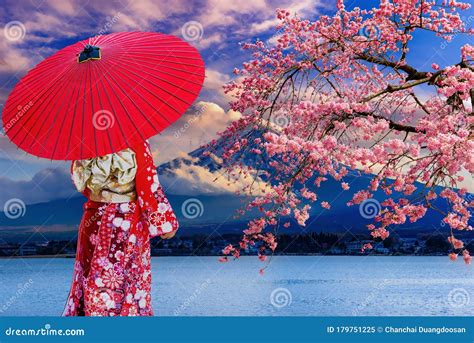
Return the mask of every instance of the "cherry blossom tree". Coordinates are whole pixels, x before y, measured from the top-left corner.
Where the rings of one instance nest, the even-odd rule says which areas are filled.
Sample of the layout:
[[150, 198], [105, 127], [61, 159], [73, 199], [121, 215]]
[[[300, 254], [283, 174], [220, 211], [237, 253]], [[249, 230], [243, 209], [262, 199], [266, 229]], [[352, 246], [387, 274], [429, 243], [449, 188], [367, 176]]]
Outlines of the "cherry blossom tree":
[[[302, 226], [306, 225], [312, 205], [330, 210], [330, 203], [318, 197], [318, 188], [330, 178], [337, 180], [344, 191], [351, 192], [350, 186], [345, 180], [349, 172], [355, 170], [370, 177], [370, 186], [353, 194], [348, 206], [358, 205], [374, 196], [374, 192], [382, 190], [387, 197], [381, 202], [381, 209], [368, 228], [374, 239], [385, 239], [394, 225], [416, 222], [431, 211], [440, 211], [451, 231], [448, 239], [452, 246], [451, 260], [461, 254], [466, 264], [471, 262], [471, 256], [455, 233], [460, 230], [473, 230], [469, 222], [474, 202], [465, 188], [467, 174], [472, 183], [474, 168], [473, 126], [474, 122], [474, 46], [467, 44], [460, 49], [458, 63], [442, 68], [434, 63], [420, 70], [408, 63], [414, 35], [422, 31], [439, 37], [449, 50], [449, 42], [457, 35], [471, 36], [474, 32], [462, 22], [461, 13], [471, 5], [459, 1], [382, 0], [378, 8], [366, 10], [358, 8], [346, 10], [343, 1], [339, 0], [334, 16], [321, 16], [316, 21], [305, 20], [285, 10], [277, 10], [280, 33], [271, 45], [260, 41], [242, 46], [251, 52], [253, 59], [234, 71], [236, 79], [225, 87], [226, 92], [234, 96], [231, 107], [243, 116], [221, 133], [224, 143], [222, 156], [231, 179], [249, 178], [254, 181], [242, 189], [243, 193], [252, 195], [260, 185], [259, 180], [265, 179], [271, 186], [270, 191], [264, 189], [244, 209], [258, 209], [261, 215], [250, 221], [238, 246], [229, 245], [224, 250], [224, 254], [239, 257], [241, 250], [260, 241], [260, 259], [277, 247], [274, 231], [281, 226], [289, 226], [288, 219], [292, 217]], [[247, 154], [257, 154], [271, 169], [248, 168], [243, 165], [241, 158]], [[435, 205], [435, 198], [447, 203], [442, 209]]]

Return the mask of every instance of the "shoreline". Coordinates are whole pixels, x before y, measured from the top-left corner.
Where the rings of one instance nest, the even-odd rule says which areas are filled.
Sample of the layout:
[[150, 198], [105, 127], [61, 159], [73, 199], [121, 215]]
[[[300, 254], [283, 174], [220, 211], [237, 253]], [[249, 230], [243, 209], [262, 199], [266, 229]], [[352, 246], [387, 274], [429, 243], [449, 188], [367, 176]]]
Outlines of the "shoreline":
[[[426, 254], [422, 255], [404, 254], [398, 254], [394, 255], [386, 254], [365, 254], [367, 255], [359, 254], [330, 254], [326, 255], [320, 254], [276, 254], [272, 257], [285, 256], [301, 256], [336, 257], [397, 257], [447, 257], [447, 255], [441, 254]], [[37, 258], [75, 258], [75, 254], [61, 254], [59, 255], [36, 255], [14, 256], [0, 256], [0, 260], [5, 259]], [[222, 257], [222, 255], [153, 255], [150, 257], [215, 257]], [[243, 255], [240, 257], [255, 257], [258, 255]]]

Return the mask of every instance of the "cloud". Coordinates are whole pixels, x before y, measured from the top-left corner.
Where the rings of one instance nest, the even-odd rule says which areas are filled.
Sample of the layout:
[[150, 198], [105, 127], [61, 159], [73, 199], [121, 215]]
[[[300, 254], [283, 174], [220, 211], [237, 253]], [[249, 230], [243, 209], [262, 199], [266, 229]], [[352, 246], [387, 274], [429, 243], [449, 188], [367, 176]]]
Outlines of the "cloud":
[[69, 0], [48, 0], [47, 2], [49, 6], [60, 14], [65, 14], [71, 16], [75, 15], [76, 12], [77, 14], [78, 9], [77, 5], [78, 4], [73, 1]]
[[222, 43], [225, 39], [223, 34], [217, 32], [207, 36], [205, 34], [204, 37], [200, 40], [196, 44], [198, 48], [205, 49], [211, 46], [219, 45], [215, 43]]
[[31, 179], [27, 180], [16, 181], [6, 177], [0, 177], [0, 188], [2, 191], [0, 194], [0, 205], [2, 209], [5, 203], [5, 202], [11, 199], [16, 198], [20, 199], [26, 204], [45, 202], [56, 199], [67, 198], [78, 194], [71, 182], [69, 173], [65, 170], [61, 168], [47, 168], [36, 173]]
[[215, 0], [208, 0], [204, 9], [198, 19], [205, 27], [222, 26], [227, 26], [239, 23], [238, 18], [239, 14], [257, 14], [268, 9], [269, 5], [265, 0], [242, 1], [237, 5], [233, 2], [229, 1]]
[[31, 55], [24, 49], [19, 46], [13, 42], [8, 40], [5, 36], [5, 31], [3, 26], [0, 30], [0, 73], [7, 74], [13, 74], [26, 71], [29, 68], [33, 66], [33, 59]]
[[232, 97], [224, 92], [223, 86], [231, 81], [231, 77], [227, 74], [221, 72], [215, 69], [210, 68], [206, 68], [206, 75], [203, 87], [204, 91], [211, 97], [211, 100], [224, 106], [228, 104]]
[[200, 101], [185, 114], [174, 124], [161, 134], [153, 137], [150, 141], [154, 152], [155, 162], [159, 164], [173, 159], [177, 157], [194, 150], [208, 143], [213, 139], [218, 137], [217, 132], [223, 131], [231, 122], [240, 118], [240, 113], [230, 110], [226, 111], [216, 103]]
[[[183, 154], [181, 159], [191, 162], [190, 164], [183, 163], [177, 168], [170, 171], [170, 172], [160, 176], [160, 181], [168, 192], [178, 195], [214, 195], [230, 193], [234, 193], [241, 190], [246, 186], [251, 185], [254, 180], [255, 171], [250, 171], [245, 167], [245, 171], [249, 172], [251, 176], [246, 178], [242, 177], [238, 178], [230, 178], [228, 174], [222, 174], [221, 170], [211, 171], [206, 167], [196, 164], [197, 160], [189, 156]], [[262, 188], [268, 193], [271, 189], [269, 185], [257, 177], [253, 184], [254, 196], [264, 195]], [[213, 157], [217, 160], [219, 158]]]
[[[297, 14], [301, 17], [308, 17], [313, 16], [319, 13], [319, 9], [325, 5], [319, 0], [300, 0], [298, 1], [294, 1], [279, 3], [277, 8], [283, 8], [287, 10], [293, 14]], [[250, 25], [250, 28], [247, 29], [247, 35], [253, 35], [269, 31], [270, 30], [274, 30], [280, 21], [276, 18], [275, 11], [276, 6], [273, 11], [266, 12], [267, 17], [268, 18], [260, 22], [255, 22]]]

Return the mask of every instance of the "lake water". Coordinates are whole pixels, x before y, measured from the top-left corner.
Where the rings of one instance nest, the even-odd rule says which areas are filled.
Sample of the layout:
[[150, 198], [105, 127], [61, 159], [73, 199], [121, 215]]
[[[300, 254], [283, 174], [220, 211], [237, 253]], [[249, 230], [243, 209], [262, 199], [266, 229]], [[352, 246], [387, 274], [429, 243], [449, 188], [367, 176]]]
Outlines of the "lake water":
[[[256, 315], [301, 316], [354, 316], [453, 315], [474, 316], [474, 266], [467, 266], [461, 261], [450, 263], [447, 257], [435, 257], [321, 256], [275, 256], [263, 276], [257, 272], [264, 264], [255, 257], [243, 257], [239, 260], [226, 263], [219, 263], [216, 257], [152, 257], [153, 281], [152, 295], [155, 315], [162, 316], [185, 315], [208, 316], [251, 316]], [[62, 312], [72, 277], [73, 259], [57, 258], [32, 258], [28, 259], [0, 259], [0, 316], [26, 316], [58, 315]]]

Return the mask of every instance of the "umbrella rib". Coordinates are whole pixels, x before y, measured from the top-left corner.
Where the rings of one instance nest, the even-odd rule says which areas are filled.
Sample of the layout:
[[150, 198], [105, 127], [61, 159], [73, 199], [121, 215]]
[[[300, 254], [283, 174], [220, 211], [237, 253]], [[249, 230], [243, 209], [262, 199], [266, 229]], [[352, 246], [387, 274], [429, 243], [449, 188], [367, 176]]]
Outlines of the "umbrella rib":
[[[175, 68], [162, 64], [160, 64], [160, 68], [163, 68], [170, 69], [182, 72], [190, 75], [203, 76], [205, 75], [202, 73], [189, 72], [189, 71], [181, 69]], [[151, 70], [155, 70], [157, 69], [153, 69]]]
[[[109, 43], [111, 42], [119, 44], [123, 42], [132, 43], [139, 41], [143, 41], [144, 40], [143, 36], [143, 32], [121, 32], [107, 35], [100, 37], [106, 37], [101, 40], [97, 40], [95, 44], [105, 43]], [[155, 41], [173, 40], [178, 41], [174, 36], [163, 34], [152, 33], [155, 37]], [[131, 38], [129, 37], [137, 33], [136, 37]], [[159, 35], [161, 39], [157, 39], [156, 35]]]
[[[54, 90], [53, 86], [56, 80], [59, 76], [54, 80], [49, 85], [39, 89], [39, 92], [35, 91], [38, 87], [36, 86], [41, 85], [41, 79], [45, 80], [43, 75], [38, 81], [31, 85], [29, 82], [22, 82], [17, 85], [13, 91], [11, 96], [8, 98], [8, 102], [18, 103], [18, 97], [20, 101], [26, 98], [33, 98], [34, 101], [36, 97], [40, 98], [44, 95], [49, 91]], [[72, 69], [72, 66], [62, 72], [64, 73]], [[11, 108], [14, 112], [17, 106]], [[3, 113], [11, 113], [11, 111]], [[42, 94], [38, 95], [38, 92]]]
[[[187, 63], [179, 62], [178, 61], [166, 60], [161, 59], [158, 61], [178, 65], [187, 66], [200, 68], [204, 68], [204, 65], [200, 65]], [[130, 59], [128, 60], [136, 61], [136, 59]], [[124, 59], [126, 59], [125, 57]]]
[[[33, 114], [37, 112], [39, 108], [43, 107], [41, 106], [45, 103], [44, 101], [40, 103], [38, 107], [32, 107], [35, 108], [31, 111], [26, 111], [27, 115], [25, 116], [21, 116], [8, 131], [8, 132], [15, 127], [16, 128], [21, 123], [21, 127], [11, 136], [9, 135], [10, 139], [13, 141], [21, 130], [21, 128], [25, 129], [25, 126], [33, 116]], [[39, 98], [45, 95], [46, 92], [48, 92], [49, 101], [48, 100], [48, 104], [52, 99], [49, 95], [55, 91], [54, 94], [55, 94], [61, 89], [57, 88], [59, 87], [53, 88], [53, 84], [54, 86], [56, 80], [62, 76], [66, 71], [63, 74], [59, 75], [51, 83], [47, 89], [42, 90], [42, 92], [40, 95], [34, 94], [33, 97], [36, 103], [36, 97]], [[26, 117], [27, 118], [22, 121], [20, 119], [24, 118]], [[69, 69], [67, 70], [72, 69], [72, 65]]]
[[[59, 103], [59, 106], [56, 112], [55, 117], [53, 124], [55, 122], [57, 117], [61, 111], [62, 106], [63, 107], [64, 103], [60, 101], [63, 97], [72, 81], [71, 79], [67, 79], [68, 83], [61, 86], [63, 87], [57, 87], [58, 91], [51, 99], [56, 99], [55, 104], [47, 112], [45, 118], [41, 118], [40, 116], [36, 116], [36, 119], [32, 125], [30, 132], [35, 138], [35, 140], [31, 142], [29, 147], [30, 149], [36, 144], [38, 144], [42, 137], [47, 135], [40, 136], [43, 127], [50, 115]], [[36, 134], [33, 134], [33, 129], [36, 125], [40, 118], [43, 119]], [[63, 93], [59, 97], [59, 93], [62, 89]], [[48, 132], [48, 135], [51, 130], [51, 125]], [[19, 144], [22, 145], [24, 140]]]
[[168, 46], [153, 45], [149, 46], [141, 46], [138, 48], [126, 48], [131, 52], [135, 52], [145, 54], [150, 54], [148, 53], [154, 54], [157, 52], [167, 52], [186, 53], [190, 52], [192, 53], [196, 53], [196, 49], [192, 48], [188, 46]]
[[[64, 114], [63, 119], [61, 122], [60, 128], [56, 139], [51, 157], [52, 158], [53, 158], [57, 148], [59, 141], [61, 131], [62, 132], [69, 108], [72, 103], [73, 96], [74, 92], [74, 90], [72, 90], [70, 99], [69, 100], [68, 105]], [[71, 124], [71, 128], [68, 142], [70, 142], [70, 140], [72, 136], [72, 128], [74, 124], [75, 111], [73, 111], [73, 116]], [[77, 90], [77, 96], [79, 95], [79, 91], [80, 87], [78, 85]], [[76, 107], [77, 102], [74, 104]], [[66, 151], [67, 151], [69, 147], [68, 143], [68, 147]], [[82, 73], [81, 76], [83, 75]]]
[[[123, 104], [119, 98], [119, 102], [124, 110], [124, 111], [127, 115], [128, 118], [135, 128], [137, 132], [138, 132], [144, 142], [145, 139], [142, 134], [139, 130], [135, 123], [130, 116], [126, 108]], [[104, 77], [109, 85], [111, 89], [112, 87], [105, 73], [104, 76]], [[120, 87], [119, 88], [122, 90]], [[115, 93], [114, 94], [117, 96]], [[118, 100], [118, 97], [117, 98]]]
[[[135, 88], [132, 88], [133, 91], [142, 99], [152, 108], [154, 108], [142, 95], [135, 90]], [[159, 112], [156, 110], [155, 110], [161, 117], [171, 125], [172, 123], [169, 119], [160, 112]], [[155, 96], [156, 98], [160, 100], [161, 103], [165, 104], [179, 114], [180, 114], [180, 112], [176, 110], [176, 109], [165, 102], [159, 98]], [[153, 95], [154, 94], [140, 84], [139, 82], [138, 85], [149, 92]], [[138, 107], [133, 100], [129, 98], [134, 104], [137, 108], [139, 108]], [[153, 128], [157, 131], [160, 131], [155, 129], [157, 128]], [[122, 72], [121, 75], [124, 75]]]
[[[179, 59], [181, 59], [196, 60], [201, 61], [202, 59], [198, 57], [191, 57], [186, 55], [190, 55], [186, 52], [183, 52], [183, 56], [179, 56], [175, 54], [181, 52], [172, 51], [168, 51], [175, 53], [174, 55], [166, 54], [161, 54], [149, 52], [145, 53], [139, 52], [135, 50], [130, 52], [127, 52], [127, 56], [131, 57], [136, 55], [137, 56], [133, 59], [141, 59], [140, 56], [146, 56], [146, 60], [151, 58], [148, 56], [157, 57], [161, 56], [166, 57], [171, 57]], [[161, 59], [164, 60], [166, 59]]]
[[[159, 85], [151, 82], [151, 81], [146, 78], [142, 79], [150, 83], [154, 86], [159, 88], [163, 91], [165, 92], [189, 106], [192, 104], [180, 98], [175, 96], [174, 94], [163, 88]], [[139, 75], [128, 69], [127, 68], [126, 72], [130, 72], [139, 77], [141, 76]], [[166, 104], [167, 103], [162, 100], [154, 95], [157, 99], [160, 99], [161, 102]], [[197, 97], [198, 94], [191, 93], [192, 95]], [[118, 65], [115, 66], [122, 69], [125, 69]], [[140, 83], [137, 84], [144, 88]], [[174, 110], [179, 113], [176, 109]], [[124, 73], [121, 74], [124, 75]]]
[[[144, 73], [153, 77], [168, 84], [169, 84], [174, 87], [182, 90], [192, 95], [197, 97], [199, 94], [199, 93], [197, 94], [182, 87], [174, 84], [170, 82], [155, 75], [145, 72]], [[122, 66], [116, 64], [115, 66], [120, 67]], [[153, 85], [160, 87], [162, 89], [164, 89], [156, 84]], [[134, 73], [136, 75], [140, 77], [139, 75]], [[188, 81], [189, 80], [183, 79], [184, 80]], [[188, 105], [192, 105], [190, 104], [188, 103]], [[126, 69], [128, 70], [132, 69], [130, 68], [131, 69]], [[146, 78], [145, 80], [147, 80]], [[183, 101], [184, 103], [184, 100]]]
[[[13, 100], [17, 98], [21, 95], [21, 94], [22, 93], [17, 91], [24, 89], [22, 88], [37, 88], [34, 86], [43, 84], [44, 82], [44, 75], [41, 73], [34, 73], [36, 74], [31, 76], [32, 75], [27, 74], [15, 88], [16, 92], [12, 92], [15, 94], [12, 94], [11, 99]], [[48, 71], [52, 70], [48, 67]], [[30, 77], [28, 78], [29, 75]]]
[[[174, 111], [179, 115], [182, 113], [172, 106], [166, 101], [159, 97], [147, 88], [143, 86], [141, 82], [136, 84], [144, 89], [163, 104], [167, 106]], [[153, 83], [149, 80], [145, 78], [143, 80], [148, 82], [164, 91], [174, 98], [181, 101], [182, 102], [186, 105], [189, 106], [192, 104], [176, 96], [165, 89], [156, 84]], [[125, 73], [121, 73], [121, 75], [125, 75]], [[165, 117], [164, 117], [167, 121], [169, 120]], [[159, 115], [163, 116], [160, 112]], [[132, 72], [134, 74], [138, 76], [137, 74]]]
[[[92, 68], [90, 64], [88, 69], [89, 73], [89, 80], [90, 86], [89, 91], [90, 89], [91, 105], [92, 121], [93, 123], [94, 124], [93, 119], [94, 113], [95, 115], [94, 108], [94, 99], [92, 91]], [[96, 155], [100, 155], [98, 153], [97, 141], [96, 130], [95, 126], [93, 124], [93, 129], [95, 146], [95, 151]]]
[[[110, 47], [119, 46], [126, 42], [128, 46], [135, 46], [144, 40], [143, 37], [139, 37], [133, 38], [127, 37], [127, 35], [120, 35], [120, 38], [110, 37], [106, 37], [109, 39], [100, 41], [96, 41], [96, 46], [103, 47]], [[168, 37], [161, 39], [156, 39], [153, 41], [154, 45], [163, 43], [156, 43], [161, 42], [167, 41], [165, 42], [181, 43], [188, 44], [183, 42], [172, 36], [164, 35]], [[140, 46], [144, 46], [141, 43]], [[111, 34], [107, 36], [112, 36]]]
[[[115, 79], [111, 74], [110, 77], [113, 78], [115, 83], [119, 88], [126, 96], [132, 102], [142, 115], [145, 119], [155, 131], [159, 131], [153, 124], [148, 117], [144, 114], [140, 108], [133, 100], [128, 94], [128, 92], [125, 92], [118, 82], [117, 84]], [[136, 89], [132, 88], [133, 91], [136, 91], [134, 90]], [[120, 103], [121, 101], [123, 99], [120, 99]], [[166, 120], [169, 122], [167, 119]]]
[[[171, 59], [159, 58], [155, 58], [147, 57], [145, 61], [146, 62], [153, 63], [151, 62], [156, 61], [156, 63], [160, 63], [159, 66], [165, 66], [161, 63], [166, 63], [175, 65], [191, 67], [198, 68], [205, 68], [204, 63], [202, 64], [197, 64], [187, 63], [180, 61], [181, 57], [179, 56], [166, 55]], [[140, 66], [143, 61], [140, 59], [130, 55], [131, 54], [127, 54], [127, 56], [120, 59], [120, 61], [127, 61], [127, 60], [131, 62], [140, 62]], [[176, 69], [185, 72], [187, 71], [180, 69]], [[197, 59], [195, 60], [202, 61], [202, 59], [201, 59]], [[172, 60], [175, 59], [177, 60]]]
[[[179, 76], [178, 75], [166, 72], [159, 69], [155, 69], [145, 65], [140, 65], [140, 67], [145, 67], [153, 71], [158, 71], [163, 73], [174, 77], [184, 81], [192, 83], [199, 86], [203, 84], [202, 83], [196, 82], [188, 78], [184, 78]], [[155, 75], [143, 71], [141, 71], [147, 74], [160, 79], [161, 81], [162, 79]], [[197, 75], [199, 74], [193, 74], [199, 76], [203, 74]], [[194, 94], [190, 92], [190, 93], [194, 95]], [[161, 64], [160, 67], [162, 66]]]
[[[175, 58], [178, 60], [182, 58], [183, 58], [183, 56], [179, 56], [173, 55], [170, 53], [174, 53], [177, 51], [170, 51], [169, 50], [170, 54], [162, 55], [164, 56], [169, 58], [170, 59], [160, 58], [155, 59], [161, 61], [166, 61], [170, 63], [177, 63], [171, 59]], [[130, 57], [131, 59], [141, 61], [140, 54], [136, 56], [133, 55], [133, 52], [126, 52], [126, 57]], [[200, 67], [201, 65], [200, 64], [186, 63], [179, 61], [178, 63], [183, 65], [195, 67]], [[158, 54], [152, 54], [152, 56], [158, 56]], [[201, 60], [203, 59], [196, 58], [197, 61]], [[152, 59], [149, 57], [147, 57], [147, 59]]]
[[[122, 128], [119, 120], [115, 120], [118, 124], [119, 128], [126, 143], [127, 147], [131, 147]], [[117, 115], [117, 113], [115, 110], [111, 100], [107, 91], [103, 92], [106, 96], [110, 106], [115, 115]], [[106, 90], [105, 83], [103, 82], [103, 78], [99, 78], [99, 80], [102, 84], [103, 85], [103, 89]], [[130, 120], [130, 117], [129, 118]]]
[[[48, 108], [48, 105], [56, 98], [56, 100], [54, 105], [55, 107], [58, 102], [60, 100], [55, 97], [61, 90], [65, 89], [57, 86], [48, 96], [45, 100], [49, 100], [46, 102], [47, 101], [40, 102], [40, 106], [47, 104], [46, 108]], [[34, 116], [34, 113], [38, 112], [36, 111], [32, 111], [30, 114], [31, 118], [35, 118], [32, 123], [30, 130], [27, 130], [25, 126], [29, 123], [29, 120], [25, 121], [22, 125], [22, 127], [27, 133], [35, 138], [35, 136], [30, 132], [32, 127], [33, 128], [40, 119], [40, 116]], [[23, 145], [24, 142], [28, 136], [29, 135], [24, 135], [22, 140], [18, 143], [19, 146]], [[19, 132], [20, 130], [11, 138], [14, 139]], [[48, 110], [48, 114], [50, 113]], [[44, 120], [43, 123], [44, 125]]]
[[[84, 92], [82, 97], [83, 101], [82, 112], [82, 124], [81, 128], [80, 145], [80, 159], [83, 159], [83, 149], [84, 131], [84, 127], [85, 113], [84, 113], [86, 105], [86, 97], [87, 91], [86, 86], [86, 82], [84, 82]], [[88, 69], [90, 68], [90, 64], [87, 64]]]
[[[99, 100], [100, 107], [104, 110], [104, 108], [100, 94], [98, 84], [100, 82], [96, 82], [95, 85], [97, 92], [97, 96]], [[112, 151], [114, 151], [114, 149], [112, 141], [110, 134], [110, 132], [107, 127], [106, 131], [110, 146]], [[102, 79], [99, 77], [97, 77], [98, 81], [99, 81]], [[95, 65], [93, 65], [94, 69], [95, 72], [96, 70]], [[97, 73], [94, 74], [97, 75]]]
[[[73, 129], [75, 121], [77, 105], [79, 101], [79, 99], [74, 102], [74, 107], [72, 119], [71, 121], [70, 132], [68, 143], [66, 149], [67, 154], [70, 154], [69, 153], [70, 145], [73, 135]], [[79, 83], [79, 85], [77, 88], [77, 94], [76, 99], [79, 97], [80, 93], [80, 88], [81, 83]], [[85, 75], [86, 74], [82, 73], [84, 79], [85, 81]], [[67, 157], [69, 155], [66, 155], [66, 156]], [[59, 139], [59, 134], [58, 137]]]

